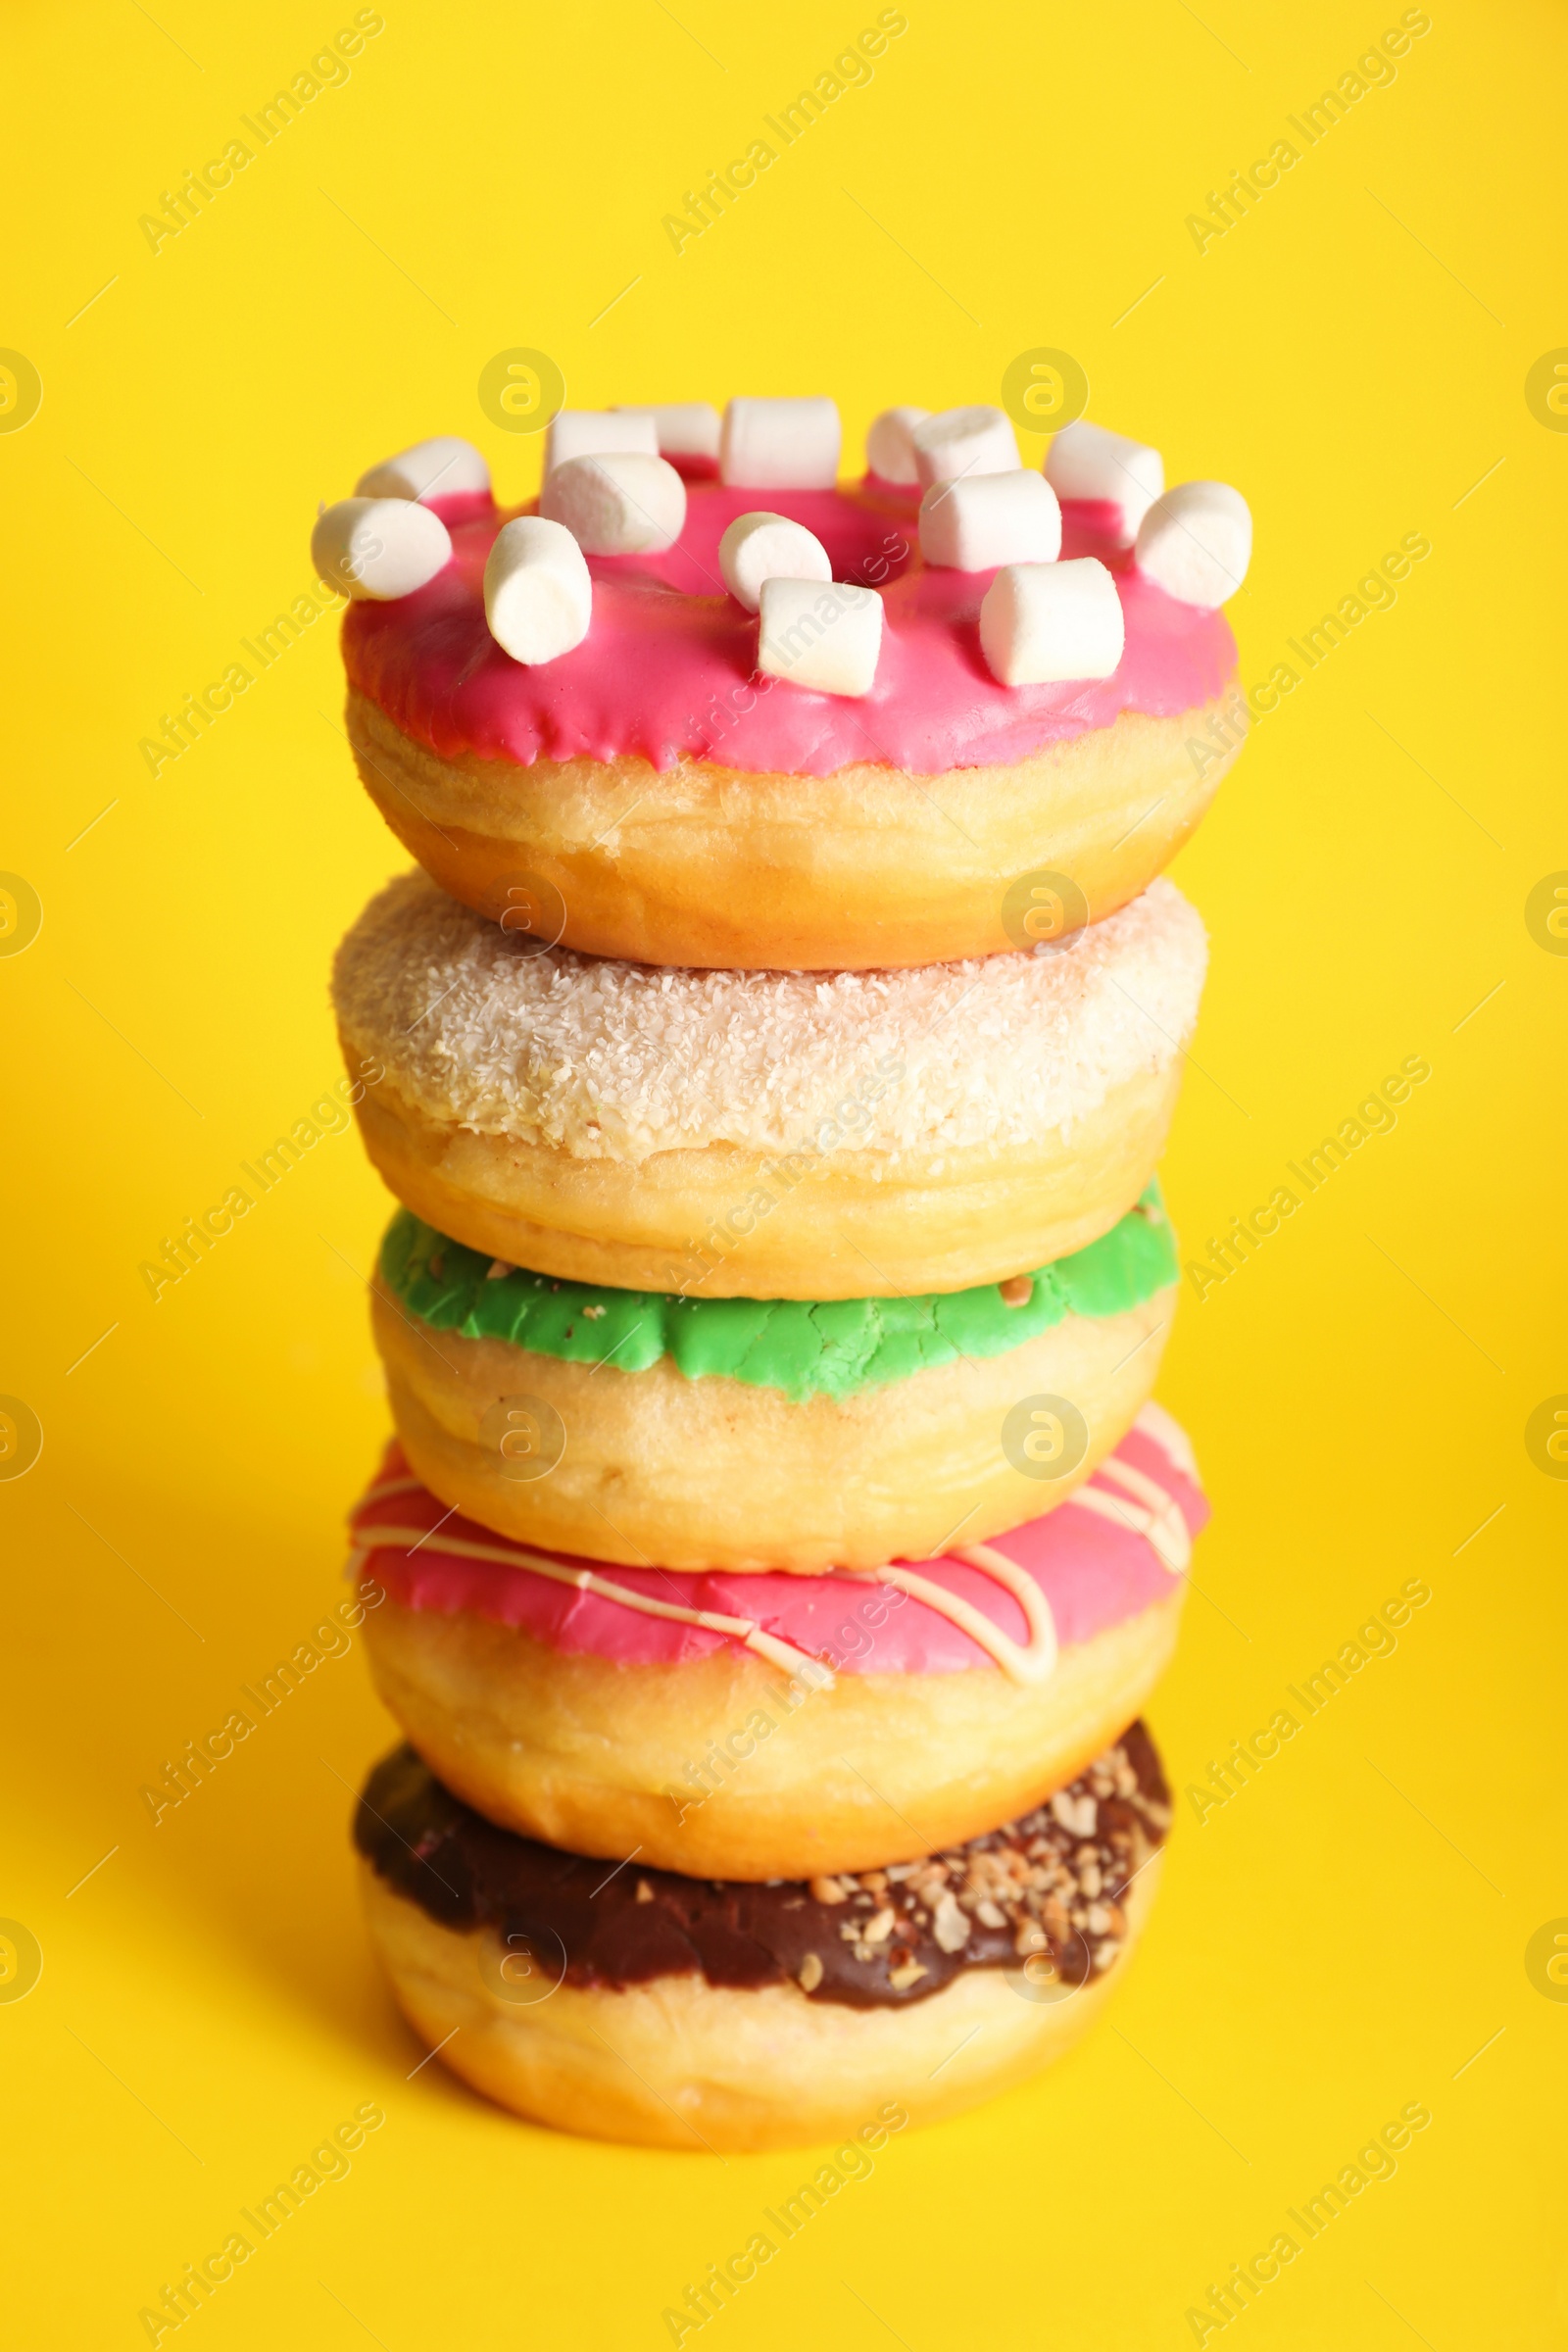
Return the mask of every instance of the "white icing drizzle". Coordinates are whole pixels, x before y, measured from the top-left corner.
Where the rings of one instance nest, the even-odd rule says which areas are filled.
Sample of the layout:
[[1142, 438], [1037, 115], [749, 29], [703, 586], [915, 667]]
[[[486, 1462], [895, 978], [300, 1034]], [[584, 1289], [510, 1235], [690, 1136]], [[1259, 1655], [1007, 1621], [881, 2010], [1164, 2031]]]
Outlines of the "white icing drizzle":
[[[1011, 1679], [1023, 1683], [1045, 1683], [1054, 1671], [1058, 1647], [1054, 1620], [1048, 1600], [1033, 1577], [994, 1546], [982, 1544], [962, 1547], [954, 1555], [1004, 1585], [1022, 1609], [1028, 1631], [1028, 1642], [1022, 1649], [981, 1616], [988, 1637], [982, 1642]], [[965, 1618], [956, 1619], [969, 1631]]]
[[956, 1550], [950, 1555], [992, 1577], [1011, 1593], [1024, 1612], [1030, 1639], [1021, 1647], [971, 1603], [906, 1566], [891, 1564], [878, 1569], [837, 1571], [848, 1578], [893, 1586], [918, 1599], [963, 1631], [1014, 1683], [1043, 1684], [1054, 1671], [1057, 1655], [1055, 1628], [1049, 1604], [1032, 1577], [999, 1551], [982, 1544]]
[[[821, 1690], [833, 1687], [832, 1671], [796, 1645], [766, 1633], [751, 1620], [658, 1600], [629, 1591], [586, 1569], [570, 1569], [520, 1546], [505, 1548], [443, 1536], [438, 1548], [446, 1554], [522, 1569], [612, 1601], [643, 1614], [695, 1625], [709, 1631], [730, 1636], [789, 1674]], [[412, 1528], [355, 1526], [360, 1547], [412, 1549], [429, 1539], [434, 1530]], [[378, 1499], [376, 1489], [366, 1500]]]
[[[1033, 1578], [998, 1550], [977, 1544], [955, 1554], [1004, 1586], [1021, 1605], [1029, 1631], [1029, 1642], [1022, 1648], [970, 1603], [910, 1569], [892, 1565], [872, 1570], [835, 1572], [858, 1581], [889, 1584], [915, 1597], [963, 1631], [1013, 1682], [1041, 1685], [1054, 1673], [1057, 1654], [1055, 1628], [1049, 1604]], [[500, 1547], [443, 1536], [438, 1548], [449, 1554], [528, 1570], [641, 1612], [729, 1635], [780, 1667], [823, 1690], [833, 1686], [831, 1671], [797, 1646], [764, 1632], [752, 1621], [648, 1598], [585, 1569], [568, 1569], [521, 1546]], [[364, 1528], [356, 1524], [353, 1532], [361, 1547], [413, 1548], [430, 1540], [434, 1531], [392, 1527]], [[418, 1479], [386, 1481], [368, 1491], [360, 1508], [399, 1494], [422, 1490]]]
[[1191, 1563], [1191, 1539], [1185, 1518], [1176, 1500], [1155, 1480], [1112, 1454], [1100, 1465], [1100, 1473], [1127, 1490], [1122, 1496], [1091, 1484], [1080, 1487], [1066, 1499], [1146, 1538], [1162, 1567], [1173, 1576], [1183, 1576]]
[[[964, 1632], [1012, 1682], [1040, 1686], [1054, 1674], [1058, 1652], [1057, 1633], [1049, 1602], [1033, 1577], [995, 1546], [982, 1544], [956, 1548], [953, 1556], [990, 1577], [1009, 1593], [1023, 1612], [1029, 1639], [1021, 1646], [971, 1603], [905, 1565], [834, 1572], [855, 1581], [881, 1583], [902, 1590]], [[438, 1548], [449, 1554], [526, 1570], [649, 1615], [689, 1624], [731, 1637], [784, 1670], [824, 1690], [834, 1685], [831, 1671], [794, 1644], [764, 1632], [754, 1621], [646, 1597], [586, 1569], [571, 1569], [519, 1545], [504, 1547], [444, 1536]], [[1101, 1473], [1125, 1488], [1124, 1496], [1086, 1484], [1067, 1499], [1146, 1538], [1166, 1571], [1180, 1577], [1191, 1560], [1191, 1540], [1179, 1504], [1156, 1481], [1113, 1455], [1101, 1464]], [[416, 1549], [438, 1531], [390, 1527], [363, 1528], [355, 1522], [355, 1571], [373, 1547]], [[380, 1483], [369, 1490], [359, 1509], [396, 1495], [424, 1491], [418, 1478], [401, 1478]]]

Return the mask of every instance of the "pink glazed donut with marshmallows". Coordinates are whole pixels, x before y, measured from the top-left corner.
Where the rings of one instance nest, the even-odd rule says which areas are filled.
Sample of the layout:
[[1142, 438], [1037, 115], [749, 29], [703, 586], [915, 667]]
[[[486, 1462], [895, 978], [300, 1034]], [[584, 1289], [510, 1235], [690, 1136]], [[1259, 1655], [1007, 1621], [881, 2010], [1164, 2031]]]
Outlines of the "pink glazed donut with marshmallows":
[[[498, 507], [481, 453], [456, 438], [424, 443], [376, 468], [317, 525], [316, 561], [355, 598], [343, 629], [348, 731], [364, 785], [394, 832], [444, 890], [491, 918], [551, 945], [661, 966], [852, 970], [945, 961], [1029, 947], [1110, 913], [1143, 891], [1196, 827], [1242, 740], [1225, 716], [1238, 656], [1220, 605], [1242, 582], [1251, 536], [1244, 502], [1223, 484], [1186, 483], [1162, 498], [1159, 453], [1081, 421], [1057, 435], [1044, 472], [1024, 468], [1003, 411], [979, 408], [872, 429], [873, 470], [840, 484], [838, 415], [831, 400], [756, 400], [710, 412], [716, 479], [671, 443], [674, 466], [617, 411], [557, 418], [537, 503]], [[751, 588], [726, 550], [744, 521], [786, 526], [779, 570]]]
[[695, 1574], [609, 1566], [525, 1547], [449, 1511], [412, 1474], [395, 1443], [351, 1519], [352, 1573], [385, 1592], [365, 1623], [377, 1690], [425, 1763], [449, 1788], [499, 1826], [572, 1852], [619, 1860], [635, 1849], [649, 1867], [732, 1880], [807, 1879], [914, 1859], [1027, 1812], [1062, 1788], [1132, 1723], [1173, 1649], [1192, 1544], [1208, 1513], [1187, 1439], [1163, 1408], [1149, 1403], [1113, 1454], [1057, 1510], [987, 1543], [858, 1574]]

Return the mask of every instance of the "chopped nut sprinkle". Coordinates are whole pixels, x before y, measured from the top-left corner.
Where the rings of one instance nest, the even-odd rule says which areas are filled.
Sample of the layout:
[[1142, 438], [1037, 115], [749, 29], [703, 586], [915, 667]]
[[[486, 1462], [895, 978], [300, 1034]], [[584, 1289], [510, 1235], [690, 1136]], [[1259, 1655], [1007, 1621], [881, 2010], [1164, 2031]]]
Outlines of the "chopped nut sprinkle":
[[809, 1882], [809, 1894], [820, 1903], [848, 1908], [833, 1965], [886, 1971], [887, 1986], [905, 1992], [927, 1977], [935, 1988], [949, 1974], [936, 1955], [998, 1966], [1045, 1954], [1065, 1982], [1077, 1984], [1112, 1965], [1127, 1933], [1127, 1920], [1117, 1898], [1160, 1838], [1169, 1820], [1169, 1805], [1145, 1790], [1120, 1746], [1100, 1758], [1071, 1786], [1020, 1820], [941, 1853], [872, 1871], [821, 1875]]
[[1094, 1838], [1098, 1807], [1094, 1796], [1087, 1793], [1075, 1796], [1070, 1789], [1057, 1792], [1052, 1799], [1052, 1811], [1056, 1821], [1074, 1836], [1080, 1838]]
[[[941, 1896], [933, 1914], [933, 1935], [941, 1949], [951, 1952], [960, 1949], [968, 1940], [971, 1931], [970, 1924], [952, 1889], [948, 1889]], [[999, 1926], [1005, 1924], [1000, 1911], [992, 1924]]]

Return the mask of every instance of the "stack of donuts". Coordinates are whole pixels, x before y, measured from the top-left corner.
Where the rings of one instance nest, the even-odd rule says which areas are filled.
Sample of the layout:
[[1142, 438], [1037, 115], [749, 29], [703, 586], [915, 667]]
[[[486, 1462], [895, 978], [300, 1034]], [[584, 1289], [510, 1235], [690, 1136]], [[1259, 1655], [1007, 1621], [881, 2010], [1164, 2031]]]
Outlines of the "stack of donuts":
[[1141, 1708], [1171, 1653], [1204, 1500], [1188, 1439], [1151, 1396], [1176, 1299], [1177, 1254], [1155, 1176], [1206, 966], [1201, 922], [1161, 869], [1200, 818], [1239, 739], [1200, 738], [1234, 683], [1235, 646], [1220, 608], [1246, 574], [1251, 524], [1237, 492], [1212, 481], [1166, 489], [1157, 451], [1080, 420], [1030, 470], [1002, 410], [894, 408], [875, 420], [861, 478], [841, 483], [839, 414], [827, 398], [559, 412], [536, 503], [507, 513], [469, 443], [430, 440], [375, 467], [316, 525], [316, 564], [347, 592], [348, 732], [366, 789], [418, 863], [374, 897], [338, 952], [333, 997], [367, 1150], [397, 1200], [371, 1287], [395, 1433], [350, 1522], [374, 1681], [406, 1740], [370, 1773], [355, 1821], [370, 1932], [408, 2019], [460, 2077], [524, 2117], [611, 2138], [720, 2150], [790, 2145], [956, 2111], [1034, 2071], [1078, 2036], [1119, 1977], [1152, 1896], [1170, 1805]]

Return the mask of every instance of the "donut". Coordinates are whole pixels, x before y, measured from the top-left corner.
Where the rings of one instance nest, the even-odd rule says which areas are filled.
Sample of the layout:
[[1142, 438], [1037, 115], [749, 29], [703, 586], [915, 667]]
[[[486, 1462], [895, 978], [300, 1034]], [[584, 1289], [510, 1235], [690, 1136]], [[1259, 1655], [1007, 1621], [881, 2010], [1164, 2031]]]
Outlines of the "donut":
[[1174, 1643], [1192, 1540], [1207, 1514], [1189, 1446], [1170, 1417], [1150, 1404], [1116, 1450], [1060, 1509], [984, 1544], [860, 1576], [731, 1576], [616, 1569], [525, 1549], [444, 1508], [392, 1446], [350, 1523], [355, 1589], [378, 1594], [364, 1626], [375, 1687], [409, 1740], [447, 1788], [503, 1828], [580, 1853], [733, 1880], [803, 1878], [916, 1858], [1035, 1808], [1109, 1746], [1140, 1711]]
[[414, 1473], [447, 1504], [494, 1531], [546, 1550], [675, 1570], [819, 1571], [939, 1555], [951, 1541], [980, 1542], [1056, 1505], [1112, 1450], [1151, 1393], [1174, 1303], [1177, 1264], [1170, 1225], [1154, 1190], [1089, 1248], [999, 1284], [951, 1293], [823, 1301], [702, 1298], [586, 1285], [489, 1260], [400, 1210], [389, 1227], [372, 1286], [372, 1324], [397, 1433]]
[[[404, 2015], [444, 2064], [477, 2090], [526, 2118], [593, 2136], [717, 2153], [831, 2142], [849, 2135], [874, 2150], [878, 2132], [954, 2114], [1035, 2072], [1074, 2042], [1103, 2003], [1148, 1912], [1171, 1808], [1158, 1758], [1137, 1723], [1050, 1804], [976, 1838], [887, 1868], [762, 1885], [679, 1877], [631, 1858], [618, 1866], [559, 1851], [492, 1825], [447, 1790], [410, 1747], [396, 1750], [371, 1771], [354, 1820], [369, 1931]], [[806, 2213], [831, 2188], [818, 2171]]]
[[1078, 1250], [1117, 1222], [1147, 1186], [1164, 1140], [1205, 970], [1202, 923], [1168, 880], [1047, 953], [835, 975], [669, 969], [590, 958], [489, 924], [416, 872], [391, 883], [370, 905], [339, 949], [333, 995], [349, 1068], [380, 1074], [357, 1092], [363, 1139], [390, 1190], [424, 1221], [477, 1250], [546, 1273], [623, 1289], [817, 1300], [975, 1287]]
[[[416, 493], [448, 540], [410, 547], [402, 568], [371, 567], [362, 542], [390, 506], [318, 525], [318, 561], [338, 564], [355, 600], [343, 624], [348, 734], [365, 787], [393, 831], [444, 889], [480, 911], [594, 955], [691, 966], [862, 969], [988, 956], [1105, 915], [1143, 891], [1195, 828], [1241, 745], [1235, 642], [1218, 605], [1240, 573], [1180, 563], [1182, 518], [1130, 546], [1126, 511], [1082, 468], [1060, 498], [1020, 463], [1004, 418], [1010, 450], [987, 458], [991, 484], [958, 483], [947, 530], [878, 484], [747, 487], [730, 480], [686, 480], [674, 539], [644, 531], [634, 552], [562, 555], [549, 531], [605, 544], [550, 472], [539, 540], [501, 540], [530, 509], [498, 509], [481, 459]], [[801, 526], [818, 552], [812, 580], [765, 581], [760, 617], [726, 587], [721, 543], [741, 517], [760, 513]], [[519, 631], [496, 598], [530, 566], [551, 568], [557, 619]], [[1015, 485], [1023, 537], [994, 506], [998, 466]], [[824, 630], [836, 666], [820, 671], [799, 652]], [[576, 459], [619, 482], [623, 461]], [[987, 509], [972, 525], [963, 502], [978, 489]], [[790, 466], [749, 478], [788, 484]]]

